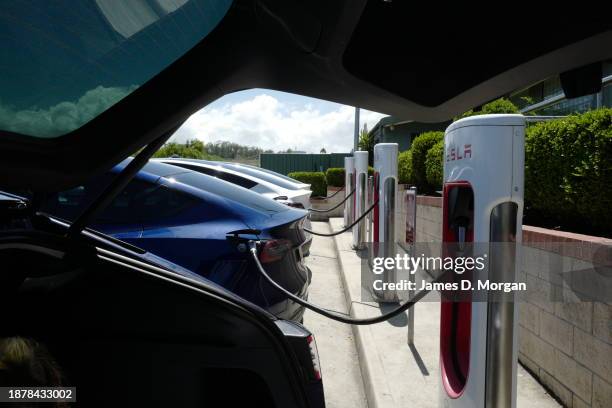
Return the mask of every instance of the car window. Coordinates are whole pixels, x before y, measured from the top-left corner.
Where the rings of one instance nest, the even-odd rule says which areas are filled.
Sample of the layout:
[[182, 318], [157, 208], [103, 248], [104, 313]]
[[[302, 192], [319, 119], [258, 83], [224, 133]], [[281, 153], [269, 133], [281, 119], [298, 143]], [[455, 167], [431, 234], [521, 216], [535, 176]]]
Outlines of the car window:
[[267, 173], [265, 172], [261, 172], [260, 170], [242, 166], [230, 164], [226, 164], [223, 166], [234, 170], [257, 178], [268, 182], [286, 189], [293, 190], [299, 189], [295, 182], [291, 182]]
[[149, 191], [140, 199], [135, 203], [135, 208], [138, 213], [140, 218], [144, 221], [151, 221], [166, 220], [186, 212], [199, 203], [199, 199], [186, 193], [169, 188], [165, 186], [158, 186], [153, 190]]
[[297, 184], [306, 184], [295, 179], [289, 177], [277, 172], [267, 169], [264, 168], [246, 164], [240, 164], [240, 167], [245, 167], [271, 175], [276, 177], [281, 178], [289, 182]]
[[229, 173], [223, 172], [219, 172], [217, 177], [221, 179], [248, 189], [255, 187], [257, 183], [253, 181], [243, 177]]
[[[138, 223], [142, 221], [159, 220], [171, 218], [189, 209], [200, 202], [198, 198], [182, 192], [173, 190], [164, 186], [137, 179], [133, 179], [102, 212], [92, 224], [131, 223]], [[55, 194], [48, 198], [42, 207], [43, 211], [68, 221], [74, 221], [80, 214], [98, 195], [104, 186], [109, 183], [114, 174], [110, 174], [98, 178], [87, 186], [81, 186]]]
[[105, 111], [156, 75], [188, 51], [210, 33], [223, 18], [232, 4], [232, 0], [140, 0], [136, 1], [100, 0], [56, 0], [52, 1], [15, 1], [3, 2], [0, 17], [0, 37], [2, 44], [0, 52], [0, 88], [2, 92], [0, 103], [0, 129], [26, 135], [45, 138], [58, 137], [80, 127]]
[[192, 165], [184, 163], [179, 163], [173, 162], [172, 165], [180, 166], [181, 167], [212, 176], [231, 183], [248, 189], [255, 187], [258, 183], [254, 181], [247, 178], [243, 177], [223, 171], [212, 169], [208, 167]]
[[133, 179], [115, 198], [103, 211], [96, 219], [94, 224], [125, 223], [139, 223], [141, 220], [141, 213], [142, 209], [140, 203], [144, 201], [146, 197], [155, 192], [159, 187], [158, 185], [137, 179]]
[[267, 212], [281, 212], [289, 210], [289, 207], [278, 203], [262, 195], [241, 187], [221, 181], [219, 179], [195, 172], [189, 171], [185, 171], [187, 172], [172, 176], [172, 179], [196, 188], [231, 200], [252, 208]]

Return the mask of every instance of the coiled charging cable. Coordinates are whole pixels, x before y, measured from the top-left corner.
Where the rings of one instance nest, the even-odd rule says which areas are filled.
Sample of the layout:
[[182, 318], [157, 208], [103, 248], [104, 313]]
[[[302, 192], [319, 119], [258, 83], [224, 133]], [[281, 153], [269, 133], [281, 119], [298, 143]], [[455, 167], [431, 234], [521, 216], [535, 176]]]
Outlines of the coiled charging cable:
[[[355, 319], [334, 311], [328, 310], [310, 303], [304, 300], [283, 288], [268, 275], [259, 260], [257, 250], [258, 241], [250, 240], [248, 242], [249, 250], [259, 271], [263, 276], [271, 285], [297, 303], [314, 312], [331, 319], [342, 323], [356, 325], [370, 325], [380, 323], [388, 320], [402, 313], [413, 306], [430, 292], [430, 290], [421, 290], [410, 300], [402, 304], [390, 312], [375, 317], [362, 319]], [[436, 282], [442, 278], [438, 277], [434, 282]]]

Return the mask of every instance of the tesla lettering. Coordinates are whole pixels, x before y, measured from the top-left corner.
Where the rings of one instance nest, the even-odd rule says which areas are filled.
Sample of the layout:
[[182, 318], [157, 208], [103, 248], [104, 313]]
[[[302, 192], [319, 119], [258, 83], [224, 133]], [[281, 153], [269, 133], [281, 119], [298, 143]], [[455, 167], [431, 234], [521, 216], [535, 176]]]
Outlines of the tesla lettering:
[[466, 158], [472, 158], [472, 153], [471, 144], [465, 144], [461, 149], [451, 145], [447, 150], [446, 159], [447, 162], [451, 161], [460, 160]]

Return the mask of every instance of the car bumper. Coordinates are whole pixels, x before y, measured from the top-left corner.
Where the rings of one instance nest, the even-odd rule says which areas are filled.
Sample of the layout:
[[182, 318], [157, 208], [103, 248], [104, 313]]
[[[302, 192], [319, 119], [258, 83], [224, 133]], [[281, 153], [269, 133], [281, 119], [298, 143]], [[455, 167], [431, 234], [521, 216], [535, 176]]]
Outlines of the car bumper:
[[[302, 321], [305, 308], [301, 305], [290, 299], [286, 299], [282, 301], [267, 307], [266, 310], [277, 317], [285, 320], [289, 320], [297, 322], [301, 322]], [[312, 271], [308, 268], [308, 281], [303, 286], [299, 292], [293, 294], [304, 300], [308, 300], [308, 290], [312, 277]]]

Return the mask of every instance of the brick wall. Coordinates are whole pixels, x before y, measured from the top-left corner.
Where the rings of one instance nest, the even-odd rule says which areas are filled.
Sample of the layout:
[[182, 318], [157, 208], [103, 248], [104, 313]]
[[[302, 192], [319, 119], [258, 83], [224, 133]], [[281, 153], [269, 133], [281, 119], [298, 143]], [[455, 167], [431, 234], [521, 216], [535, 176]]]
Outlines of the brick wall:
[[[612, 264], [612, 240], [527, 226], [523, 226], [523, 250], [521, 274], [530, 289], [530, 297], [521, 301], [519, 308], [519, 360], [567, 407], [578, 408], [583, 407], [612, 408], [612, 303], [604, 300], [612, 299], [610, 284], [612, 271], [600, 271], [600, 276], [593, 268], [593, 260], [608, 265]], [[419, 196], [417, 200], [417, 242], [441, 242], [442, 218], [441, 198]], [[609, 295], [602, 301], [587, 301], [587, 293]]]

